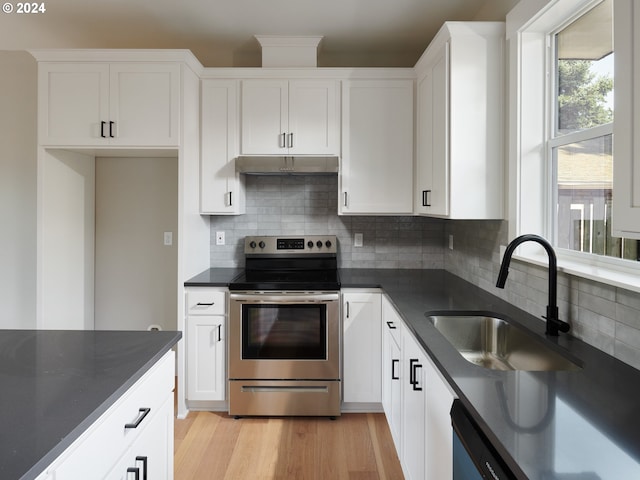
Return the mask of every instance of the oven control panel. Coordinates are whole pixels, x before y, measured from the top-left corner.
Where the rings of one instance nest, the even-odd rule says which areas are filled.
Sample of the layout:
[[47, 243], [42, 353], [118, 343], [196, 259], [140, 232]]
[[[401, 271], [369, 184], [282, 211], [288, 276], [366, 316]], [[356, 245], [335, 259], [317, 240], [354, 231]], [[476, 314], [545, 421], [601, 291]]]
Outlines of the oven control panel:
[[301, 236], [251, 236], [245, 237], [245, 254], [261, 254], [274, 255], [297, 254], [337, 254], [337, 239], [335, 235], [303, 235]]

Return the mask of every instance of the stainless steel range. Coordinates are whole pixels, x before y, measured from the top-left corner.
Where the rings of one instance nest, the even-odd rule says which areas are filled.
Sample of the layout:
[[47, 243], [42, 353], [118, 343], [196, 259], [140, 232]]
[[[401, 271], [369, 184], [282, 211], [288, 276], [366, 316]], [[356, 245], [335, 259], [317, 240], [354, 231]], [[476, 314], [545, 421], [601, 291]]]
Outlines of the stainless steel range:
[[269, 415], [340, 416], [341, 330], [339, 308], [339, 293], [340, 283], [338, 279], [336, 237], [329, 235], [267, 236], [245, 238], [246, 271], [230, 284], [229, 369], [229, 414], [237, 416]]

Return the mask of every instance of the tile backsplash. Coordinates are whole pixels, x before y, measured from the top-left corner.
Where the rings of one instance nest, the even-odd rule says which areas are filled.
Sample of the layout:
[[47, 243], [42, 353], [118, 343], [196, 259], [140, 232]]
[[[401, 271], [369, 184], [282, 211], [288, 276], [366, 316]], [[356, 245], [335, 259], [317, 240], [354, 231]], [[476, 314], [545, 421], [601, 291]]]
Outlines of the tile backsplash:
[[[331, 233], [338, 237], [340, 266], [344, 268], [443, 268], [537, 316], [544, 315], [547, 303], [547, 272], [545, 268], [513, 260], [505, 290], [495, 288], [495, 284], [501, 260], [500, 245], [507, 245], [507, 221], [452, 221], [410, 216], [337, 216], [338, 184], [337, 176], [246, 176], [247, 214], [238, 216], [211, 216], [211, 267], [243, 267], [243, 238], [248, 235], [294, 235]], [[640, 370], [640, 294], [605, 284], [565, 274], [558, 274], [558, 300], [561, 319], [566, 320], [572, 325], [572, 334]], [[216, 246], [215, 235], [217, 231], [225, 231], [226, 246]], [[354, 233], [363, 233], [364, 247], [353, 247]], [[453, 235], [453, 251], [447, 247], [449, 235]]]
[[[277, 235], [334, 234], [338, 239], [339, 265], [344, 268], [444, 268], [443, 242], [444, 222], [440, 220], [416, 217], [374, 216], [338, 216], [338, 176], [261, 176], [247, 175], [246, 180], [246, 214], [238, 216], [211, 216], [211, 267], [232, 267], [243, 266], [243, 238], [248, 235]], [[217, 247], [215, 240], [216, 231], [225, 231], [226, 245]], [[363, 233], [363, 247], [353, 247], [355, 233]]]

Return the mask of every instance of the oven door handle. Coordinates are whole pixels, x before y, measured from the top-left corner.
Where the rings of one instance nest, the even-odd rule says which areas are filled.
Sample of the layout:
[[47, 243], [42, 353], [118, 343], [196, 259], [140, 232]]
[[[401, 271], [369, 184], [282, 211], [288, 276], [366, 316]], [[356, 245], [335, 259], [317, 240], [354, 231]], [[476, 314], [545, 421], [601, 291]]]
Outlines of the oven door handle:
[[280, 304], [308, 304], [329, 303], [339, 301], [339, 294], [334, 294], [330, 293], [326, 294], [318, 294], [314, 293], [306, 294], [297, 294], [293, 295], [287, 294], [276, 294], [270, 293], [265, 295], [261, 294], [250, 295], [244, 294], [230, 294], [230, 300], [235, 302], [257, 304], [271, 304], [275, 303]]

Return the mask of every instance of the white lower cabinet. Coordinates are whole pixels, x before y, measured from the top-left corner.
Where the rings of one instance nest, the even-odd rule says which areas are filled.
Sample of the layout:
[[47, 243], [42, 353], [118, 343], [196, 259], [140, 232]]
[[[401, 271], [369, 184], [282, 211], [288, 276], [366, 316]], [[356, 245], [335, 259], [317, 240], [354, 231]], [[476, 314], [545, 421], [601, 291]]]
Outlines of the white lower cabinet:
[[434, 364], [427, 358], [424, 364], [424, 371], [426, 378], [426, 447], [425, 451], [426, 457], [426, 479], [453, 479], [453, 436], [450, 415], [451, 406], [456, 397], [449, 385], [441, 376]]
[[383, 341], [382, 391], [383, 406], [406, 480], [449, 480], [453, 478], [452, 430], [450, 418], [450, 411], [455, 395], [446, 381], [405, 324], [392, 304], [383, 295], [382, 302], [382, 332]]
[[109, 480], [155, 479], [162, 479], [173, 478], [173, 464], [166, 452], [173, 452], [173, 398], [167, 398], [156, 414], [156, 418], [141, 432], [139, 437], [117, 464], [105, 478]]
[[226, 371], [226, 327], [227, 309], [226, 304], [227, 290], [209, 287], [195, 288], [187, 289], [186, 347], [187, 371], [187, 399], [197, 401], [224, 401], [226, 397], [227, 376]]
[[[173, 479], [173, 395], [175, 372], [174, 352], [170, 351], [160, 360], [95, 422], [38, 478], [62, 480], [69, 479], [127, 479], [134, 478]], [[139, 477], [132, 472], [127, 472], [127, 468], [139, 468]]]
[[425, 480], [426, 433], [427, 427], [426, 417], [427, 413], [425, 371], [424, 366], [426, 362], [425, 355], [409, 331], [405, 329], [402, 334], [403, 373], [402, 377], [402, 452], [400, 456], [407, 480]]
[[401, 451], [402, 413], [402, 398], [401, 394], [403, 373], [401, 343], [402, 321], [387, 299], [382, 297], [382, 339], [383, 347], [382, 358], [383, 364], [382, 368], [383, 376], [382, 380], [383, 402], [383, 407], [397, 451]]
[[348, 403], [373, 404], [380, 404], [382, 400], [381, 371], [381, 293], [343, 290], [342, 294], [343, 340], [343, 402]]

